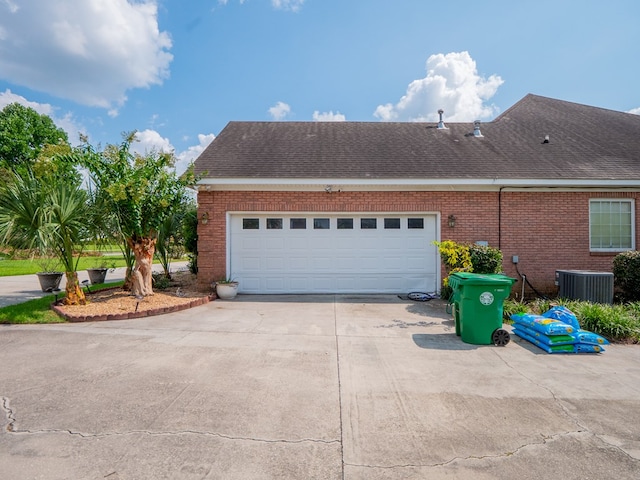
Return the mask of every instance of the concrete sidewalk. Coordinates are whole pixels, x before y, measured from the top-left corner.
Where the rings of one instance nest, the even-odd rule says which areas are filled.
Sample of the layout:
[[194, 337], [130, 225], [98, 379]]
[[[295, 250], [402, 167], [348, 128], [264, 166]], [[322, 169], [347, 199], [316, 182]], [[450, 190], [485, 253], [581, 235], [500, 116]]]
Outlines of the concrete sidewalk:
[[[0, 277], [0, 308], [5, 306], [19, 303], [49, 295], [51, 293], [42, 292], [40, 286], [36, 273], [28, 275], [10, 276], [4, 276]], [[124, 280], [126, 269], [124, 267], [111, 270], [107, 273], [106, 283], [110, 283]], [[172, 262], [170, 267], [172, 271], [186, 268], [187, 262], [182, 261], [178, 262]], [[89, 280], [86, 270], [80, 270], [78, 276], [80, 281]], [[66, 277], [63, 275], [60, 287], [62, 295], [66, 284]], [[153, 272], [162, 272], [162, 267], [158, 264], [154, 264]]]
[[640, 346], [612, 345], [601, 355], [549, 355], [517, 338], [505, 347], [466, 345], [455, 336], [453, 323], [442, 302], [415, 303], [392, 296], [325, 296], [239, 296], [235, 301], [218, 301], [176, 314], [125, 321], [78, 324], [0, 326], [0, 469], [3, 478], [20, 479], [368, 479], [566, 479], [599, 478], [637, 479], [640, 468]]

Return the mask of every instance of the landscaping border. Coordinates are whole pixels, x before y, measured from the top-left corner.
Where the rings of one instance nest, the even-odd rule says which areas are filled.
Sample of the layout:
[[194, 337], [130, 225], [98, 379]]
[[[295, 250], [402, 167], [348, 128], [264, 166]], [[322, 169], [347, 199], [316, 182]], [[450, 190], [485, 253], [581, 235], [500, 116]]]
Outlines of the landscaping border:
[[133, 319], [172, 313], [203, 305], [217, 298], [215, 294], [205, 296], [196, 298], [187, 303], [135, 312], [126, 312], [114, 314], [80, 315], [74, 315], [64, 312], [56, 302], [51, 303], [51, 309], [59, 316], [70, 322], [76, 323]]

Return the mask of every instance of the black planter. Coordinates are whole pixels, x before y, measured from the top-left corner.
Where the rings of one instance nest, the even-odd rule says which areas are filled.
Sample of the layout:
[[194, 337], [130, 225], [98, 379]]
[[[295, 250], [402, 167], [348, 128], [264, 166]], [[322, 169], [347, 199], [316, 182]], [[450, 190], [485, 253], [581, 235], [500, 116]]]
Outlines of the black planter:
[[105, 282], [107, 272], [108, 268], [96, 268], [92, 269], [87, 269], [90, 281], [92, 285], [101, 284]]
[[37, 274], [40, 285], [43, 292], [52, 292], [58, 290], [63, 274], [62, 272], [41, 272]]

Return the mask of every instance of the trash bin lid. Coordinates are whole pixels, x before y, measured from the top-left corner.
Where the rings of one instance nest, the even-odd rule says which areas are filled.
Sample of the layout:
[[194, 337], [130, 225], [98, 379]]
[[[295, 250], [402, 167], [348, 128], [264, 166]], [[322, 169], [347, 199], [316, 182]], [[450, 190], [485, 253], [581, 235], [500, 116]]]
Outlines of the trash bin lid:
[[454, 283], [458, 283], [462, 285], [482, 285], [505, 286], [512, 286], [516, 279], [500, 274], [479, 274], [467, 272], [455, 272], [450, 275], [450, 277], [455, 277]]

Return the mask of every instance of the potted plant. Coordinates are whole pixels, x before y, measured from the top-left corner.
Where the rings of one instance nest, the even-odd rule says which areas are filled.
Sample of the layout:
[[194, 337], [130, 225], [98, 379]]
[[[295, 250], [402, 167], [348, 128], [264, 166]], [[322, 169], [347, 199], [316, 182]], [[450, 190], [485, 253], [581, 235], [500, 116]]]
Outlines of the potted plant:
[[52, 292], [58, 290], [63, 274], [63, 272], [59, 270], [60, 264], [58, 259], [47, 254], [43, 254], [38, 260], [37, 262], [41, 269], [41, 271], [36, 274], [43, 292]]
[[227, 300], [235, 298], [238, 292], [239, 282], [236, 281], [230, 278], [224, 278], [213, 283], [216, 293], [219, 298], [223, 300]]
[[106, 275], [109, 270], [113, 271], [115, 268], [115, 262], [112, 262], [110, 267], [107, 266], [107, 262], [103, 259], [101, 259], [96, 262], [96, 266], [91, 268], [87, 268], [87, 272], [92, 286], [93, 285], [105, 283]]

